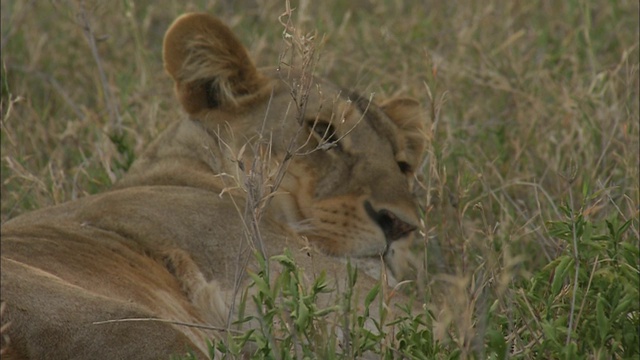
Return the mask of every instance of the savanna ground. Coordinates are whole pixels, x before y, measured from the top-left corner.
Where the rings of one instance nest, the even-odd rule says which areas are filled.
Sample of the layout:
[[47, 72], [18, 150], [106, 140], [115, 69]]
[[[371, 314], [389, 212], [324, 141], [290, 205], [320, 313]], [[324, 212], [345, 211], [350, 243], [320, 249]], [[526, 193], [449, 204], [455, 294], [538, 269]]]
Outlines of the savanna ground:
[[[316, 31], [317, 74], [378, 99], [400, 94], [419, 98], [428, 110], [428, 146], [424, 170], [424, 230], [415, 250], [423, 252], [428, 275], [419, 295], [425, 302], [425, 313], [396, 328], [395, 350], [385, 352], [387, 357], [403, 354], [411, 358], [639, 358], [640, 324], [639, 285], [639, 5], [637, 1], [506, 1], [415, 2], [386, 0], [292, 2], [292, 21], [298, 31]], [[160, 62], [163, 33], [176, 16], [187, 11], [205, 11], [223, 18], [244, 42], [259, 65], [277, 65], [286, 46], [279, 17], [285, 10], [285, 1], [2, 1], [2, 76], [1, 80], [2, 222], [32, 209], [56, 204], [105, 190], [125, 172], [129, 164], [168, 123], [183, 116]]]

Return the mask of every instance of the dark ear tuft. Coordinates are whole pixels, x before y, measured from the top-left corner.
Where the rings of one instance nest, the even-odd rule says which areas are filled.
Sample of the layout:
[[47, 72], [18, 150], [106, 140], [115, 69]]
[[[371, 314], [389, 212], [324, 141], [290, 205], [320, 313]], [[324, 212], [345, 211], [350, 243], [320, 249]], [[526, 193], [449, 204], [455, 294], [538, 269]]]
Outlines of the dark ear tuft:
[[220, 89], [215, 86], [215, 81], [210, 81], [205, 84], [205, 88], [207, 105], [210, 108], [217, 108], [221, 106]]

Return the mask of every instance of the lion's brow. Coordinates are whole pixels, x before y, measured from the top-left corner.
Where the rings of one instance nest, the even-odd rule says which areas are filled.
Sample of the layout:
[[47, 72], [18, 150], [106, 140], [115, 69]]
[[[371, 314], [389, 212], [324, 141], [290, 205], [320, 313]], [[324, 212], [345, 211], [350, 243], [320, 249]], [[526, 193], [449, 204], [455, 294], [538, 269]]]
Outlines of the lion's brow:
[[370, 98], [363, 97], [358, 93], [354, 91], [350, 91], [348, 97], [350, 99], [354, 102], [363, 115], [364, 119], [374, 130], [380, 137], [385, 138], [389, 140], [395, 154], [398, 150], [398, 143], [396, 137], [393, 135], [395, 126], [388, 118], [379, 107], [372, 102]]

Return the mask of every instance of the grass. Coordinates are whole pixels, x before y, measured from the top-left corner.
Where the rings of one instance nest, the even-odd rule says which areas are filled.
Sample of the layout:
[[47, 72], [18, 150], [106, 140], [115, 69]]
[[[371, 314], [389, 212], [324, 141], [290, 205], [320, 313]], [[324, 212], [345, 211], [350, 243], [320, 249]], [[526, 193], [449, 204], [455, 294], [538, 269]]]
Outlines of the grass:
[[[379, 99], [403, 93], [420, 99], [429, 110], [429, 146], [425, 161], [424, 242], [415, 251], [423, 251], [428, 277], [424, 290], [427, 312], [397, 325], [394, 342], [376, 350], [391, 359], [400, 348], [409, 358], [639, 358], [639, 151], [639, 6], [637, 1], [504, 1], [415, 3], [392, 1], [330, 1], [294, 3], [294, 25], [302, 30], [317, 30], [321, 43], [316, 73]], [[229, 2], [167, 1], [160, 5], [151, 1], [96, 2], [92, 1], [2, 1], [1, 144], [1, 222], [27, 211], [102, 191], [123, 175], [130, 163], [168, 123], [183, 116], [160, 63], [163, 32], [177, 15], [187, 11], [205, 11], [223, 17], [244, 41], [259, 65], [276, 65], [284, 48], [278, 16], [285, 11], [284, 2], [242, 1]], [[89, 18], [78, 17], [84, 5]]]

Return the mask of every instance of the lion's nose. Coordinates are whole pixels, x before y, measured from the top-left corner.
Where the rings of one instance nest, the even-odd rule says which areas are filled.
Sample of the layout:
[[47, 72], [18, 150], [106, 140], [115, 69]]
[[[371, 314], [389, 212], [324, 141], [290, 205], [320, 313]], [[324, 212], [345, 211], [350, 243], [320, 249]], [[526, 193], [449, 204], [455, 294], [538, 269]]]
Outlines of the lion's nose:
[[417, 227], [402, 220], [391, 211], [384, 209], [377, 211], [374, 209], [370, 202], [366, 201], [364, 205], [368, 214], [382, 229], [388, 242], [392, 242], [401, 238], [416, 230]]

